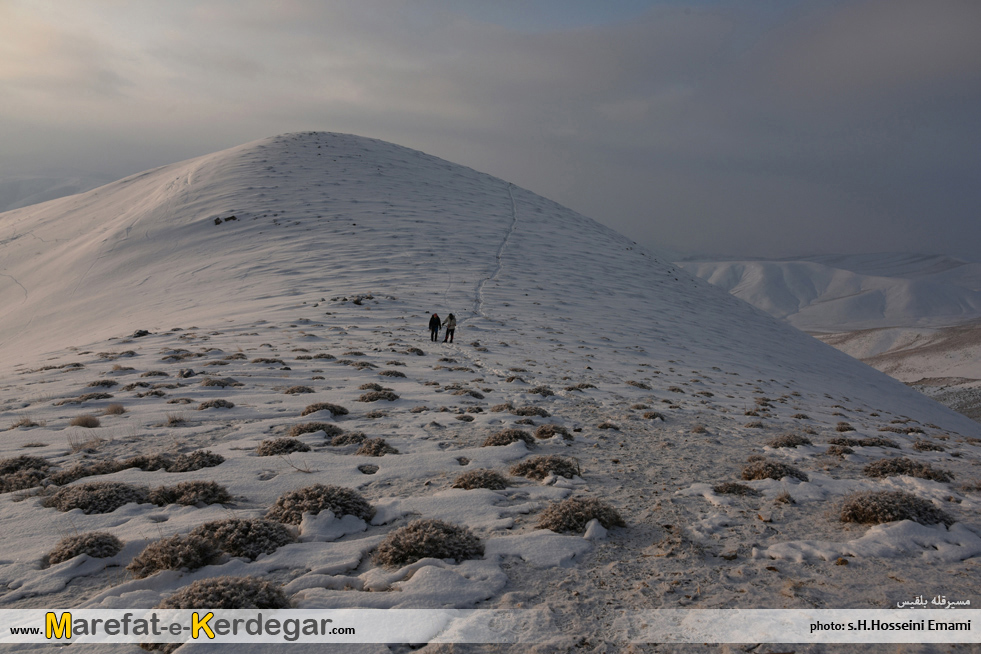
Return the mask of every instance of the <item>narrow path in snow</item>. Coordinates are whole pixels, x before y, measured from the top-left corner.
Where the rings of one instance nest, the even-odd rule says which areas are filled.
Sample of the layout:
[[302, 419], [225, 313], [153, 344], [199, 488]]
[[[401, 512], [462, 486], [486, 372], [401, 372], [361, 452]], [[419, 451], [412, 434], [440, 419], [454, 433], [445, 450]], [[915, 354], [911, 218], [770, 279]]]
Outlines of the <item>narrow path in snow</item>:
[[[517, 224], [516, 206], [512, 191], [512, 184], [508, 183], [507, 189], [511, 205], [512, 220], [496, 254], [496, 265], [494, 270], [490, 276], [482, 279], [476, 284], [473, 311], [474, 316], [478, 316], [487, 317], [483, 310], [483, 302], [484, 304], [483, 291], [484, 285], [489, 281], [495, 280], [499, 275], [503, 266], [503, 255], [514, 232]], [[470, 319], [465, 319], [463, 322]]]

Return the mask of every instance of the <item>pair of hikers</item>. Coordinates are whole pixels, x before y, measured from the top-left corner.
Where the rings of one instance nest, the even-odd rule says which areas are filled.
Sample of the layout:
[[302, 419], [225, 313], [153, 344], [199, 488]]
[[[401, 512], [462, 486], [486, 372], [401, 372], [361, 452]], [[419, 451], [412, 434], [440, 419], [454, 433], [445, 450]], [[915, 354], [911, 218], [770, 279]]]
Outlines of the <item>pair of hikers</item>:
[[433, 313], [429, 322], [429, 328], [431, 332], [431, 342], [438, 342], [438, 333], [441, 327], [446, 327], [445, 336], [443, 342], [448, 342], [452, 344], [456, 325], [456, 320], [454, 314], [449, 314], [446, 320], [441, 322], [438, 314]]

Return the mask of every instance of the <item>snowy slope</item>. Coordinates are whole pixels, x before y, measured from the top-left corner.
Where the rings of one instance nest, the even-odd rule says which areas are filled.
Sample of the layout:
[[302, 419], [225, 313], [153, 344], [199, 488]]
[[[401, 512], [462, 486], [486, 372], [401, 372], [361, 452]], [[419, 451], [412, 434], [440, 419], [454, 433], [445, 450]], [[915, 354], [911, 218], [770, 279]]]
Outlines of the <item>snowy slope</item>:
[[111, 179], [103, 176], [79, 176], [37, 175], [33, 176], [19, 176], [0, 179], [0, 212], [11, 210], [90, 190], [107, 182]]
[[954, 325], [981, 317], [981, 264], [973, 264], [947, 257], [911, 255], [867, 255], [863, 256], [827, 256], [798, 261], [688, 261], [677, 264], [693, 274], [714, 284], [804, 331], [817, 332], [835, 332], [892, 327], [937, 327]]
[[[527, 190], [419, 152], [362, 137], [305, 132], [276, 137], [154, 170], [78, 195], [0, 215], [3, 385], [0, 394], [0, 457], [43, 456], [58, 471], [79, 463], [209, 448], [226, 458], [220, 465], [189, 472], [144, 471], [133, 467], [72, 482], [113, 481], [158, 486], [188, 480], [215, 480], [235, 498], [224, 506], [131, 503], [105, 515], [45, 508], [33, 489], [0, 494], [0, 530], [5, 539], [0, 569], [0, 606], [151, 606], [197, 578], [251, 574], [283, 584], [294, 606], [523, 607], [579, 618], [557, 622], [546, 651], [602, 651], [619, 609], [665, 607], [889, 607], [911, 595], [936, 592], [978, 598], [971, 575], [957, 575], [981, 556], [980, 496], [958, 485], [977, 478], [981, 426], [639, 248], [626, 238]], [[253, 561], [227, 556], [196, 571], [166, 571], [138, 580], [123, 569], [146, 544], [228, 515], [259, 518], [286, 491], [315, 483], [337, 484], [360, 491], [377, 509], [371, 521], [309, 517], [295, 530], [302, 541]], [[486, 546], [484, 558], [384, 569], [369, 556], [385, 535], [418, 515], [470, 526]], [[865, 489], [904, 489], [943, 507], [957, 519], [950, 529], [902, 521], [870, 528], [829, 518], [843, 495]], [[597, 498], [614, 506], [628, 522], [599, 541], [534, 528], [543, 508], [568, 496]], [[313, 449], [286, 458], [257, 456], [256, 445], [310, 420], [385, 439], [400, 452], [374, 458], [331, 443], [322, 430], [299, 436]], [[506, 490], [451, 488], [457, 474], [481, 467], [507, 474], [511, 465], [542, 453], [572, 459], [581, 476], [529, 479], [513, 474]], [[42, 558], [63, 534], [108, 529], [127, 543], [111, 560], [81, 556], [46, 568]], [[760, 495], [717, 494], [713, 485], [739, 479], [747, 457], [756, 454], [801, 467], [809, 477], [744, 481]], [[953, 472], [957, 483], [902, 476], [870, 478], [864, 464], [897, 454]], [[547, 424], [567, 427], [570, 435], [482, 448], [486, 436], [505, 428], [533, 430]], [[431, 311], [459, 319], [455, 344], [430, 344], [426, 324]], [[884, 435], [898, 448], [867, 444], [834, 454], [828, 440]], [[792, 448], [766, 445], [788, 430], [807, 435], [813, 444]], [[391, 388], [396, 400], [361, 401], [369, 383]], [[350, 412], [300, 414], [317, 401], [339, 404]], [[69, 425], [81, 412], [99, 416], [100, 426], [89, 429]], [[234, 378], [241, 386], [202, 386], [204, 376]], [[218, 398], [235, 406], [196, 409]], [[125, 414], [105, 413], [110, 403], [123, 403]], [[94, 390], [112, 396], [81, 399]]]

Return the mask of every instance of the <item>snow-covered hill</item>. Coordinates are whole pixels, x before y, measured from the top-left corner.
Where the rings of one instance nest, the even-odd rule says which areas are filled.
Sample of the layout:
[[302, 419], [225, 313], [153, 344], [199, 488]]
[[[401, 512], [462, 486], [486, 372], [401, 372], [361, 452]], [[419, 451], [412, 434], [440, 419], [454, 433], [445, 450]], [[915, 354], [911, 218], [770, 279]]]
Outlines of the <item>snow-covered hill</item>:
[[[886, 607], [923, 592], [978, 598], [969, 570], [981, 552], [976, 485], [981, 426], [645, 251], [630, 240], [557, 204], [496, 178], [399, 146], [345, 134], [303, 133], [275, 137], [137, 175], [80, 195], [0, 214], [0, 342], [5, 373], [0, 398], [0, 458], [37, 455], [52, 468], [3, 478], [9, 491], [0, 497], [0, 606], [150, 607], [193, 581], [223, 575], [254, 575], [281, 585], [293, 605], [304, 607], [532, 607], [553, 624], [546, 650], [606, 651], [619, 610], [664, 607]], [[195, 571], [166, 570], [140, 579], [122, 569], [149, 543], [225, 517], [261, 518], [284, 493], [319, 482], [355, 489], [376, 507], [373, 519], [310, 514], [291, 530], [301, 540], [252, 561], [226, 553]], [[45, 507], [59, 487], [103, 480], [157, 487], [187, 480], [218, 481], [233, 497], [218, 504], [137, 501], [103, 514]], [[420, 515], [468, 526], [484, 545], [484, 555], [462, 562], [430, 559], [388, 569], [369, 555], [387, 535]], [[952, 526], [901, 521], [872, 527], [839, 522], [837, 506], [847, 494], [865, 490], [906, 490], [951, 514]], [[557, 533], [536, 528], [543, 510], [571, 496], [601, 500], [621, 513], [628, 526]], [[63, 535], [107, 529], [126, 543], [110, 558], [76, 557], [46, 568], [42, 559]], [[136, 454], [177, 456], [204, 448], [223, 455], [220, 465], [180, 473], [120, 463]], [[870, 477], [863, 466], [898, 455], [955, 475]], [[562, 456], [575, 472], [528, 479], [509, 467], [541, 455]], [[453, 489], [457, 476], [479, 468], [510, 475], [506, 489]], [[430, 343], [426, 326], [431, 311], [458, 316], [455, 344]], [[284, 457], [258, 455], [258, 443], [293, 432], [310, 449]], [[399, 452], [376, 456], [331, 440], [335, 434], [384, 439]], [[743, 481], [754, 455], [801, 469]], [[486, 437], [507, 429], [525, 430], [529, 440], [483, 447]], [[101, 473], [69, 481], [52, 475], [98, 460]], [[790, 431], [805, 439], [795, 448], [773, 440]], [[97, 428], [71, 425], [83, 413], [99, 418]], [[304, 409], [319, 402], [342, 406], [341, 411]]]
[[786, 261], [683, 261], [679, 266], [804, 331], [813, 332], [836, 332], [893, 327], [943, 327], [981, 318], [981, 264], [965, 262], [951, 257], [914, 255], [853, 255], [813, 257], [808, 260]]
[[0, 212], [3, 212], [87, 191], [106, 183], [112, 179], [103, 176], [71, 175], [62, 176], [52, 175], [36, 175], [32, 176], [18, 176], [0, 179]]

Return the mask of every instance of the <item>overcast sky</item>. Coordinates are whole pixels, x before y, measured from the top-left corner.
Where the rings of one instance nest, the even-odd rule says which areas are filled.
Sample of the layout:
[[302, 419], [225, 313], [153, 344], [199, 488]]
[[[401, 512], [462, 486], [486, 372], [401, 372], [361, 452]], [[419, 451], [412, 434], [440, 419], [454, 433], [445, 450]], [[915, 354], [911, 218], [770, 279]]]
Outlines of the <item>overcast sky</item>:
[[571, 0], [259, 1], [0, 0], [0, 181], [15, 175], [82, 172], [118, 177], [283, 132], [309, 129], [347, 132], [388, 140], [490, 173], [563, 203], [656, 249], [737, 256], [776, 256], [836, 252], [914, 251], [951, 253], [981, 259], [981, 3], [976, 0], [854, 1]]

